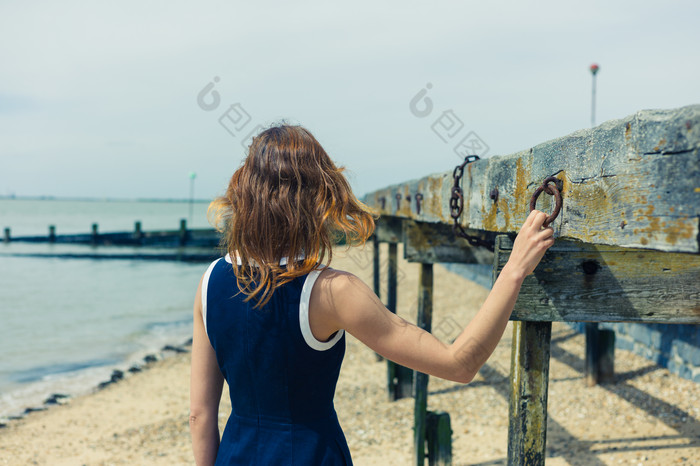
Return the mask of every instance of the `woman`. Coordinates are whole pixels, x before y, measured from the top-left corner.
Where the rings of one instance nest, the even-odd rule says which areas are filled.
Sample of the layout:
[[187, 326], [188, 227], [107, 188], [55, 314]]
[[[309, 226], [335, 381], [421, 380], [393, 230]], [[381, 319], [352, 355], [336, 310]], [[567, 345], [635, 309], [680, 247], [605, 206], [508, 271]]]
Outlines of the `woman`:
[[[345, 348], [346, 331], [386, 358], [411, 369], [467, 384], [491, 355], [503, 333], [524, 278], [532, 272], [554, 240], [552, 228], [542, 228], [546, 214], [533, 210], [516, 238], [511, 256], [478, 314], [450, 346], [386, 309], [374, 293], [356, 276], [320, 264], [331, 262], [333, 244], [342, 234], [349, 245], [362, 244], [374, 231], [373, 213], [354, 196], [345, 178], [310, 132], [299, 126], [281, 125], [267, 129], [254, 139], [243, 165], [232, 176], [226, 194], [210, 205], [216, 224], [223, 232], [228, 256], [212, 263], [200, 281], [195, 300], [191, 380], [191, 432], [196, 464], [353, 464], [333, 406], [333, 396]], [[220, 441], [218, 429], [218, 410], [224, 379], [229, 384], [232, 412]]]

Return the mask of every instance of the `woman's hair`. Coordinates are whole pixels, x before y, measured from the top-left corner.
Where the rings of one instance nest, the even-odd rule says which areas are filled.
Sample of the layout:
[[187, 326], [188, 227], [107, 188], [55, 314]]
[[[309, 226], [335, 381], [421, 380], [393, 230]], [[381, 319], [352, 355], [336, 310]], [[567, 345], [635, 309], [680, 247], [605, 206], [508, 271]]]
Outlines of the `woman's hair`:
[[[356, 198], [342, 172], [344, 168], [336, 167], [320, 144], [308, 130], [302, 127], [283, 124], [265, 130], [253, 139], [243, 164], [232, 176], [225, 195], [214, 200], [209, 207], [208, 215], [212, 224], [223, 233], [222, 244], [230, 255], [239, 288], [246, 296], [246, 301], [256, 298], [256, 308], [266, 305], [276, 288], [311, 271], [328, 256], [327, 268], [331, 261], [333, 245], [344, 239], [348, 246], [364, 243], [374, 230], [374, 212]], [[279, 265], [282, 257], [288, 257], [286, 265]]]

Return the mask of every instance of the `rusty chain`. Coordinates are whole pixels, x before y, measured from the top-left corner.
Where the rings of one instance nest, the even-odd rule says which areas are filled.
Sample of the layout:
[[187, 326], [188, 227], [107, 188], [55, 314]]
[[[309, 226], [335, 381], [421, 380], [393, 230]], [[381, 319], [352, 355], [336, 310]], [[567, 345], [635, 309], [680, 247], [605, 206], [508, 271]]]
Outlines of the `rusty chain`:
[[451, 190], [450, 207], [450, 214], [454, 222], [453, 227], [453, 231], [456, 236], [466, 239], [470, 245], [484, 247], [494, 252], [494, 243], [477, 236], [469, 235], [459, 222], [459, 219], [462, 213], [464, 205], [464, 199], [463, 192], [460, 186], [461, 179], [464, 173], [464, 168], [470, 163], [480, 160], [479, 156], [475, 155], [469, 155], [465, 157], [464, 162], [456, 166], [453, 172], [454, 183]]

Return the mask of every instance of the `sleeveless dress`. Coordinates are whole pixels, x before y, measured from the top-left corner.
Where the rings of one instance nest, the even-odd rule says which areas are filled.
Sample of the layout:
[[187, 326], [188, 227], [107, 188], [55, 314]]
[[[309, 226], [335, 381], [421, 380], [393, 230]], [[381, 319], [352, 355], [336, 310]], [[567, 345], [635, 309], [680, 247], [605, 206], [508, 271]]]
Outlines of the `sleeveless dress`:
[[205, 274], [202, 287], [203, 318], [209, 340], [215, 352], [219, 367], [229, 387], [232, 410], [221, 439], [215, 465], [351, 465], [352, 461], [346, 440], [338, 421], [333, 402], [334, 393], [345, 349], [345, 332], [341, 329], [327, 342], [317, 341], [311, 332], [308, 317], [308, 305], [312, 287], [320, 271], [315, 270], [276, 289], [268, 303], [262, 308], [254, 309], [252, 301], [244, 303], [245, 295], [239, 292], [230, 260], [227, 256], [212, 263]]

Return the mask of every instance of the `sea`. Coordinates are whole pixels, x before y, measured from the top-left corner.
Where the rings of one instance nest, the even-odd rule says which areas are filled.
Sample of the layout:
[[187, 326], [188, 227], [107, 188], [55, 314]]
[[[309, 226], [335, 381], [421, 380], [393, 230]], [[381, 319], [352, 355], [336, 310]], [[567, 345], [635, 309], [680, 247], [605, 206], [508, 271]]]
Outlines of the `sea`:
[[[41, 243], [3, 242], [0, 236], [0, 419], [21, 415], [25, 410], [42, 406], [45, 400], [53, 394], [75, 396], [90, 392], [99, 384], [110, 379], [116, 369], [128, 374], [128, 369], [142, 366], [147, 355], [168, 355], [162, 349], [167, 345], [180, 347], [192, 337], [192, 308], [197, 285], [209, 263], [145, 260], [122, 258], [130, 252], [148, 253], [144, 247], [114, 247]], [[190, 228], [207, 228], [207, 202], [27, 199], [0, 199], [0, 234], [9, 227], [12, 237], [47, 235], [49, 226], [54, 224], [56, 234], [89, 233], [96, 222], [100, 232], [133, 231], [135, 222], [140, 220], [143, 231], [178, 230], [181, 219], [186, 219]], [[117, 251], [122, 259], [108, 258]]]

